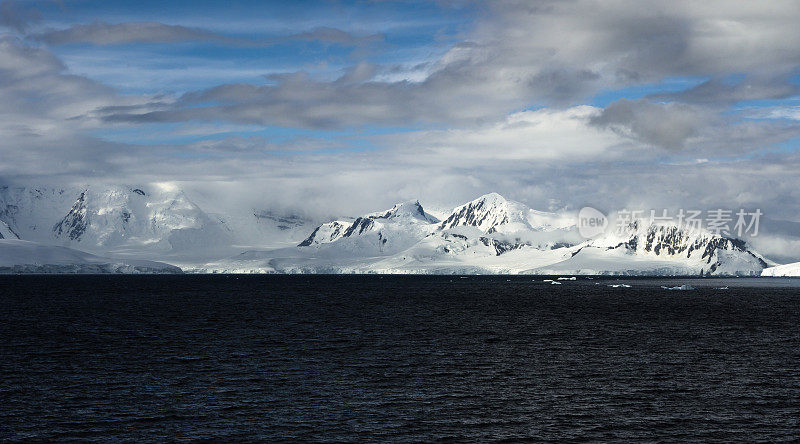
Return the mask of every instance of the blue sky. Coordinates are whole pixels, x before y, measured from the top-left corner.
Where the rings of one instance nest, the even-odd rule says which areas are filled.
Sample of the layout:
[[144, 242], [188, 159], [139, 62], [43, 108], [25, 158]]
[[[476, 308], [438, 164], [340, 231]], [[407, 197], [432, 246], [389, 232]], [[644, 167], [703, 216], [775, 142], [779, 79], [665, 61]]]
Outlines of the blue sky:
[[[51, 4], [43, 12], [43, 22], [55, 28], [64, 28], [73, 23], [92, 23], [157, 22], [203, 29], [254, 43], [252, 47], [213, 42], [193, 41], [162, 43], [123, 43], [98, 47], [89, 43], [73, 43], [53, 48], [72, 70], [115, 86], [125, 93], [179, 93], [212, 86], [227, 81], [265, 82], [264, 74], [304, 70], [321, 78], [336, 78], [347, 66], [363, 61], [379, 64], [415, 64], [436, 59], [458, 41], [458, 36], [469, 29], [472, 21], [471, 10], [454, 8], [443, 9], [432, 3], [420, 2], [406, 4], [389, 2], [344, 4], [336, 2], [235, 2], [230, 6], [212, 2], [173, 2], [166, 9], [161, 2], [79, 2], [64, 8]], [[278, 41], [287, 36], [325, 27], [339, 29], [359, 37], [377, 35], [375, 41], [359, 45], [320, 41]], [[271, 45], [256, 46], [258, 41], [272, 39], [279, 42]], [[159, 82], [147, 81], [159, 77], [163, 79]]]
[[[77, 42], [55, 45], [50, 49], [68, 66], [69, 71], [113, 87], [121, 94], [134, 96], [143, 94], [176, 96], [226, 83], [271, 84], [267, 75], [301, 71], [319, 80], [336, 80], [353, 64], [366, 62], [388, 68], [384, 76], [403, 76], [406, 70], [413, 76], [415, 66], [436, 61], [472, 27], [477, 12], [475, 7], [447, 7], [431, 2], [267, 2], [259, 1], [224, 4], [217, 2], [171, 2], [166, 8], [163, 2], [84, 2], [35, 3], [42, 19], [35, 26], [41, 30], [67, 29], [73, 24], [151, 22], [202, 29], [240, 40], [242, 44], [229, 44], [216, 41], [126, 42], [99, 45], [89, 42]], [[91, 133], [105, 140], [135, 144], [183, 143], [236, 136], [269, 138], [272, 142], [281, 143], [294, 137], [314, 137], [327, 140], [373, 134], [386, 129], [365, 127], [323, 131], [265, 125], [228, 125], [217, 123], [203, 126], [219, 130], [210, 134], [185, 134], [180, 124], [150, 124], [143, 128], [103, 128]], [[322, 28], [338, 29], [359, 38], [372, 37], [369, 41], [354, 44], [314, 40], [292, 40], [285, 37]], [[364, 141], [353, 144], [352, 149], [364, 149]], [[259, 44], [258, 41], [276, 41], [270, 44]]]

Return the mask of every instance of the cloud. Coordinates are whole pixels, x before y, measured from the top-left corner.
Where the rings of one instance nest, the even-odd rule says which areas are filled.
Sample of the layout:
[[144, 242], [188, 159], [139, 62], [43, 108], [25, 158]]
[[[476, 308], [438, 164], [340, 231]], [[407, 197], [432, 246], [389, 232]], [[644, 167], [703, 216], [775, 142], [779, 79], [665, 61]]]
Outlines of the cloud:
[[591, 124], [598, 127], [608, 128], [622, 135], [639, 141], [646, 144], [672, 150], [682, 149], [690, 138], [698, 136], [700, 132], [710, 124], [713, 118], [707, 110], [689, 105], [677, 103], [661, 103], [651, 102], [643, 99], [637, 100], [621, 99], [611, 104], [600, 113], [591, 119]]
[[33, 24], [41, 21], [41, 15], [37, 9], [23, 7], [19, 2], [11, 0], [6, 0], [0, 3], [0, 25], [13, 29], [19, 32], [24, 32]]
[[[237, 123], [254, 123], [312, 128], [332, 128], [362, 125], [462, 125], [501, 120], [507, 114], [533, 105], [563, 108], [579, 104], [600, 91], [662, 81], [674, 77], [712, 77], [706, 84], [661, 99], [706, 105], [710, 109], [729, 105], [732, 101], [783, 98], [798, 92], [790, 76], [800, 65], [800, 45], [790, 43], [800, 41], [800, 7], [787, 1], [766, 9], [749, 2], [671, 2], [668, 7], [661, 2], [622, 0], [601, 3], [587, 0], [564, 2], [535, 2], [499, 1], [483, 6], [484, 15], [467, 38], [430, 63], [423, 80], [413, 81], [361, 75], [355, 83], [316, 79], [300, 71], [271, 77], [271, 85], [229, 83], [187, 94], [166, 110], [144, 114], [109, 114], [109, 121], [151, 122], [225, 119]], [[672, 137], [654, 123], [640, 122], [635, 134], [663, 147], [678, 148], [696, 129], [673, 112], [671, 124], [680, 132]], [[297, 34], [291, 38], [323, 38], [334, 42], [353, 41], [339, 32], [321, 28], [316, 32]], [[731, 84], [718, 79], [742, 74], [747, 80]]]
[[717, 105], [733, 104], [740, 101], [759, 100], [776, 100], [789, 98], [800, 94], [800, 85], [795, 83], [787, 76], [776, 78], [748, 78], [738, 81], [727, 81], [717, 78], [710, 79], [696, 86], [680, 92], [653, 94], [649, 97], [658, 100], [675, 100], [690, 103]]
[[740, 118], [735, 115], [726, 117], [721, 109], [706, 106], [676, 102], [654, 102], [647, 99], [628, 100], [621, 99], [612, 103], [589, 120], [590, 125], [600, 128], [608, 129], [622, 136], [647, 146], [656, 147], [669, 151], [690, 150], [694, 156], [721, 156], [742, 155], [749, 152], [760, 151], [800, 136], [800, 125], [794, 122], [755, 121]]
[[366, 82], [374, 77], [378, 71], [378, 66], [367, 62], [362, 62], [347, 69], [345, 73], [336, 81], [340, 83], [350, 84]]
[[794, 24], [800, 13], [800, 6], [792, 2], [776, 2], [766, 9], [751, 2], [714, 0], [701, 3], [680, 0], [666, 4], [656, 1], [618, 0], [600, 3], [587, 0], [565, 2], [540, 2], [510, 1], [493, 3], [493, 19], [480, 23], [476, 38], [494, 41], [505, 58], [517, 54], [518, 61], [512, 65], [538, 67], [542, 62], [572, 70], [590, 69], [611, 82], [618, 75], [628, 80], [648, 81], [668, 76], [714, 75], [736, 72], [741, 73], [790, 72], [800, 63], [800, 47], [788, 43], [800, 36], [800, 32]]
[[36, 40], [40, 40], [51, 45], [59, 45], [77, 43], [89, 43], [97, 45], [112, 45], [132, 43], [165, 43], [191, 41], [213, 41], [223, 43], [236, 40], [212, 32], [200, 29], [154, 22], [136, 22], [112, 24], [98, 21], [90, 24], [74, 25], [68, 28], [59, 30], [52, 30], [31, 36]]
[[27, 45], [15, 38], [6, 36], [0, 38], [0, 115], [0, 128], [4, 128], [4, 134], [22, 133], [46, 137], [69, 128], [76, 128], [89, 123], [88, 113], [101, 106], [114, 104], [125, 104], [134, 100], [118, 97], [111, 88], [82, 77], [69, 74], [60, 60], [47, 50]]
[[108, 87], [83, 77], [69, 74], [62, 62], [46, 49], [31, 46], [14, 37], [3, 36], [0, 40], [0, 141], [0, 175], [13, 176], [37, 176], [41, 177], [73, 174], [113, 174], [114, 169], [109, 163], [109, 154], [120, 147], [113, 144], [104, 143], [86, 136], [85, 132], [99, 128], [102, 122], [90, 116], [94, 109], [105, 106], [134, 104], [139, 98], [121, 96]]
[[402, 152], [407, 152], [409, 161], [430, 164], [445, 164], [455, 167], [471, 168], [489, 163], [498, 168], [529, 162], [558, 164], [568, 159], [572, 162], [588, 162], [592, 160], [618, 158], [624, 147], [631, 148], [631, 144], [613, 132], [591, 126], [590, 122], [603, 111], [599, 108], [588, 106], [579, 106], [563, 110], [543, 109], [510, 114], [504, 121], [471, 128], [420, 131], [404, 134], [386, 136], [384, 140], [396, 147]]
[[751, 108], [746, 110], [746, 113], [749, 117], [759, 119], [784, 119], [800, 121], [800, 106], [772, 106], [774, 107]]
[[115, 24], [99, 21], [89, 24], [74, 25], [65, 29], [51, 30], [31, 35], [30, 38], [52, 45], [61, 45], [79, 43], [87, 43], [95, 45], [115, 45], [139, 43], [209, 42], [234, 46], [266, 46], [299, 41], [314, 41], [345, 46], [357, 46], [384, 41], [384, 35], [374, 34], [359, 36], [338, 29], [327, 27], [319, 27], [309, 31], [279, 37], [263, 39], [253, 39], [229, 36], [203, 29], [155, 22], [128, 22]]

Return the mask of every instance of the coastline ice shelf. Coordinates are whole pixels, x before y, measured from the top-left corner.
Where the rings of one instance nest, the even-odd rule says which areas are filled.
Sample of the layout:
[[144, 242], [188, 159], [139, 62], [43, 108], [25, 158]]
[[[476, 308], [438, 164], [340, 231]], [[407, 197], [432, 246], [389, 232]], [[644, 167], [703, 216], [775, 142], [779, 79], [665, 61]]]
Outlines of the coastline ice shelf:
[[152, 261], [108, 258], [94, 255], [70, 248], [58, 246], [44, 245], [35, 242], [13, 239], [0, 239], [0, 273], [79, 273], [83, 274], [108, 273], [181, 273], [180, 268], [164, 263]]
[[767, 277], [800, 277], [800, 262], [793, 263], [771, 267], [767, 268], [763, 270], [761, 275]]

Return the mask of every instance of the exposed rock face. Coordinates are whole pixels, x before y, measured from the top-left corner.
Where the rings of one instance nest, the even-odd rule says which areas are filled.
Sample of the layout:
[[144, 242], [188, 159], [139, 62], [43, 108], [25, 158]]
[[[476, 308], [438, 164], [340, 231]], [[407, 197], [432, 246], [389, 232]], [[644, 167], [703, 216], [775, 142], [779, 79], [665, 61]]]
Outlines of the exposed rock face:
[[512, 250], [518, 249], [525, 246], [530, 246], [530, 243], [518, 242], [512, 242], [500, 240], [492, 238], [484, 237], [480, 237], [480, 241], [486, 246], [492, 247], [495, 251], [497, 256]]
[[405, 225], [409, 226], [428, 225], [438, 223], [437, 219], [426, 213], [418, 201], [398, 203], [388, 210], [358, 217], [352, 222], [339, 220], [326, 223], [319, 226], [312, 232], [310, 236], [300, 243], [298, 247], [305, 247], [334, 242], [340, 239], [363, 235], [376, 231], [381, 245], [387, 243], [388, 234], [381, 231], [386, 225], [397, 226]]
[[689, 258], [695, 258], [699, 256], [709, 267], [707, 271], [712, 273], [721, 265], [720, 252], [736, 252], [751, 256], [756, 262], [765, 269], [768, 265], [763, 257], [749, 250], [745, 241], [707, 233], [693, 233], [685, 230], [681, 230], [676, 226], [666, 226], [652, 225], [647, 228], [642, 247], [643, 252], [651, 252], [658, 256], [675, 256]]
[[303, 226], [307, 221], [301, 216], [294, 214], [278, 214], [271, 211], [262, 210], [260, 211], [254, 211], [253, 214], [257, 221], [269, 221], [276, 224], [277, 228], [284, 231]]
[[73, 241], [80, 241], [82, 236], [86, 231], [88, 224], [86, 201], [86, 191], [83, 191], [67, 214], [63, 219], [53, 226], [54, 235], [58, 238], [65, 237]]
[[0, 220], [0, 239], [19, 239], [19, 237], [14, 230], [9, 227], [4, 221]]
[[473, 226], [487, 232], [496, 231], [496, 227], [511, 222], [512, 216], [508, 202], [500, 194], [492, 193], [481, 197], [462, 206], [457, 208], [440, 224], [439, 229], [444, 230], [462, 226]]
[[319, 226], [314, 230], [308, 238], [301, 242], [298, 246], [303, 247], [315, 244], [329, 243], [343, 237], [343, 232], [348, 231], [352, 224], [352, 223], [340, 221], [333, 221]]
[[693, 274], [739, 274], [756, 275], [769, 265], [764, 257], [749, 249], [745, 241], [702, 231], [682, 229], [674, 225], [669, 225], [632, 223], [628, 234], [611, 234], [588, 242], [573, 253], [572, 257], [577, 261], [588, 255], [596, 254], [598, 250], [613, 253], [621, 252], [632, 258], [637, 257], [646, 260], [672, 261], [693, 270]]

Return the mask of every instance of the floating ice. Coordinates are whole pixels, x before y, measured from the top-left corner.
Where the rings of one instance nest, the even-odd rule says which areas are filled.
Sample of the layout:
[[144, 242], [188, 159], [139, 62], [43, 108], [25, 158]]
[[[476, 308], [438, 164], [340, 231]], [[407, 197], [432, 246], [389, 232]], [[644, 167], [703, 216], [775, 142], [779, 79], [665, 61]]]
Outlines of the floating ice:
[[695, 288], [689, 285], [684, 284], [684, 285], [677, 286], [673, 287], [662, 286], [661, 288], [667, 290], [695, 290]]

